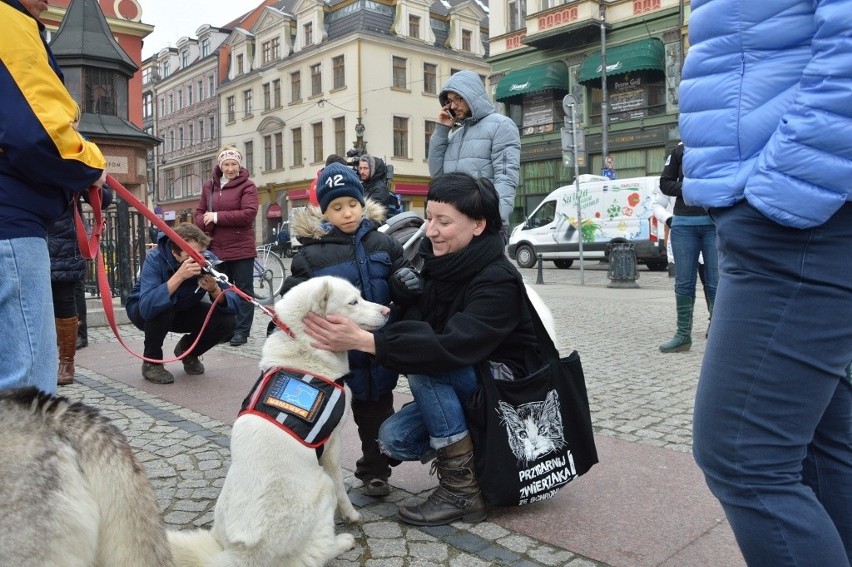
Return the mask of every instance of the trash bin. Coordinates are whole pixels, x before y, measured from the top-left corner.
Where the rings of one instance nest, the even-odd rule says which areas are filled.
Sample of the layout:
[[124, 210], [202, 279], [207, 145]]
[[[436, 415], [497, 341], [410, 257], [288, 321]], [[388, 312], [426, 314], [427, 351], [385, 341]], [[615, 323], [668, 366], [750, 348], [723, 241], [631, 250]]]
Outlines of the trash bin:
[[611, 280], [607, 287], [614, 288], [638, 288], [636, 281], [638, 277], [637, 270], [637, 261], [633, 243], [627, 242], [621, 243], [614, 243], [610, 245], [608, 277]]

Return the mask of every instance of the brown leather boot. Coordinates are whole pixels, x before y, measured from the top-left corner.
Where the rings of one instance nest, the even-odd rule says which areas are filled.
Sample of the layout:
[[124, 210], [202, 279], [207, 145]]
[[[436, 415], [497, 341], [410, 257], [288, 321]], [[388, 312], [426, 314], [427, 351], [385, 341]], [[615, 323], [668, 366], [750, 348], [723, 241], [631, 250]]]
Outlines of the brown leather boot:
[[57, 384], [62, 386], [74, 383], [75, 367], [75, 358], [78, 323], [77, 316], [68, 318], [55, 318], [55, 322], [59, 355], [59, 366]]
[[463, 439], [440, 450], [433, 466], [437, 471], [440, 486], [420, 505], [399, 507], [398, 515], [404, 522], [415, 525], [428, 526], [444, 525], [459, 520], [472, 523], [484, 520], [486, 516], [485, 502], [478, 485], [474, 468], [472, 440], [469, 435]]

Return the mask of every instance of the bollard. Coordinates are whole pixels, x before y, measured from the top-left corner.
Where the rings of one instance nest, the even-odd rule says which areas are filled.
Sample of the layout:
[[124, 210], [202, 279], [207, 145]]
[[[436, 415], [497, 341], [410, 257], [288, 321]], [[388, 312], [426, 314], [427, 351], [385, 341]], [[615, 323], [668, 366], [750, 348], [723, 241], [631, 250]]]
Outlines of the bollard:
[[543, 277], [543, 268], [542, 255], [540, 252], [537, 256], [537, 279], [536, 284], [539, 285], [544, 284]]
[[635, 288], [639, 287], [635, 280], [638, 278], [636, 256], [633, 243], [626, 242], [611, 244], [611, 250], [609, 256], [609, 263], [608, 278], [611, 280], [607, 287], [614, 288]]

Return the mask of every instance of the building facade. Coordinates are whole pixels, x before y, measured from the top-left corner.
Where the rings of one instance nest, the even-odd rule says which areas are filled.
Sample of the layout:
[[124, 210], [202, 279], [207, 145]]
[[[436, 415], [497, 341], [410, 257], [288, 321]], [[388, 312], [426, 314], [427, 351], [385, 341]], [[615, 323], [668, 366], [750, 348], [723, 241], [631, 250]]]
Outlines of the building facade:
[[[429, 178], [427, 161], [428, 141], [440, 108], [437, 95], [443, 83], [457, 70], [470, 69], [487, 78], [487, 11], [478, 1], [433, 2], [429, 0], [348, 0], [333, 2], [318, 0], [285, 0], [260, 4], [248, 17], [235, 23], [218, 49], [221, 64], [217, 82], [218, 118], [216, 148], [224, 144], [234, 145], [243, 153], [246, 166], [259, 189], [261, 208], [256, 228], [258, 241], [267, 241], [291, 209], [308, 203], [308, 188], [330, 153], [343, 155], [357, 147], [385, 160], [393, 170], [393, 187], [403, 199], [406, 209], [422, 212]], [[193, 140], [199, 136], [199, 121], [210, 110], [198, 108], [206, 102], [194, 95], [190, 103], [186, 90], [211, 71], [203, 68], [205, 59], [192, 60], [192, 50], [200, 49], [201, 29], [197, 40], [186, 40], [190, 64], [184, 71], [181, 45], [159, 52], [157, 65], [162, 69], [162, 58], [181, 70], [159, 79], [152, 102], [157, 134], [165, 140], [157, 159], [152, 159], [157, 178], [156, 203], [164, 213], [174, 211], [175, 220], [197, 201], [197, 194], [188, 199], [186, 194], [200, 184], [190, 181], [210, 173], [198, 164], [210, 158], [187, 143], [191, 126]], [[204, 136], [211, 132], [205, 122]]]
[[[520, 220], [550, 191], [573, 180], [573, 167], [567, 168], [562, 162], [560, 132], [565, 122], [561, 99], [570, 92], [577, 101], [577, 125], [586, 153], [580, 156], [580, 172], [600, 174], [604, 166], [603, 135], [618, 178], [660, 174], [666, 155], [678, 141], [678, 88], [685, 45], [689, 3], [684, 0], [584, 0], [567, 2], [550, 0], [492, 0], [490, 7], [490, 85], [496, 99], [519, 126], [522, 135], [521, 178], [516, 204], [515, 222]], [[603, 84], [601, 80], [603, 56], [606, 60], [606, 83], [607, 101], [606, 126], [602, 122]]]
[[196, 32], [196, 38], [182, 37], [174, 48], [165, 48], [147, 60], [143, 78], [143, 117], [150, 122], [149, 126], [163, 142], [149, 157], [149, 165], [154, 169], [149, 190], [154, 209], [168, 221], [180, 222], [191, 221], [204, 181], [212, 176], [213, 168], [220, 144], [220, 113], [218, 91], [222, 64], [227, 58], [220, 48], [229, 35], [229, 30], [203, 25]]

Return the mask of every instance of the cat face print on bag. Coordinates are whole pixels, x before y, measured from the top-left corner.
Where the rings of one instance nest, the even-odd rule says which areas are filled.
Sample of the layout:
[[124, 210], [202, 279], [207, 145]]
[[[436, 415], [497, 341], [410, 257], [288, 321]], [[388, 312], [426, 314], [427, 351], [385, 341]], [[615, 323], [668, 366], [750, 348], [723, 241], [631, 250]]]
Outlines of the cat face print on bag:
[[556, 390], [550, 390], [544, 401], [527, 403], [514, 407], [502, 401], [498, 402], [497, 412], [506, 428], [509, 446], [521, 465], [525, 467], [529, 463], [549, 453], [560, 450], [565, 446], [558, 394]]

